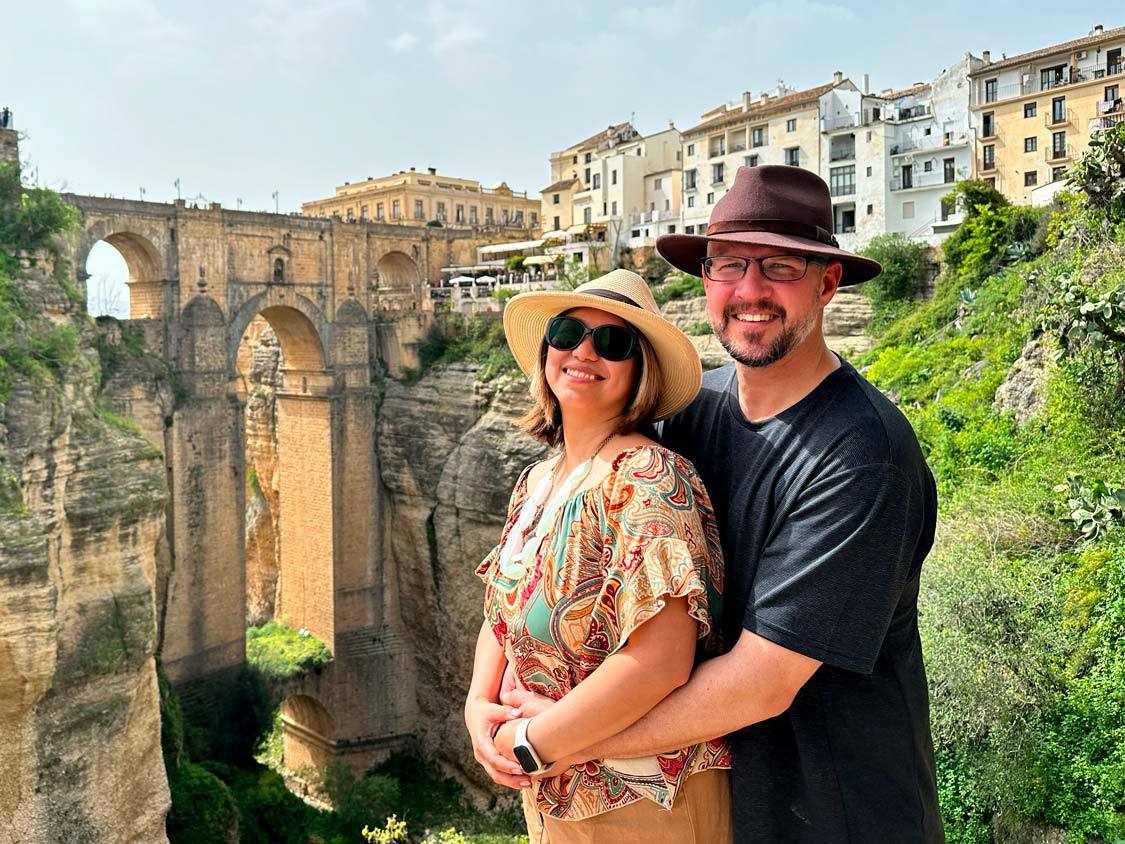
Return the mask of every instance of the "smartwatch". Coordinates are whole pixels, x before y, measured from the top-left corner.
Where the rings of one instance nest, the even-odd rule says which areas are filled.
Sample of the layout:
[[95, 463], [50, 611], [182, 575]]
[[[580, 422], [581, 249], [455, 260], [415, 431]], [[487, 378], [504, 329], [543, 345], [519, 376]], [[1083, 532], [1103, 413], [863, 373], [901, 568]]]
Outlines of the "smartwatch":
[[550, 763], [544, 763], [540, 758], [534, 748], [527, 739], [527, 731], [532, 718], [520, 720], [517, 725], [513, 748], [513, 752], [524, 772], [530, 775], [539, 775], [550, 768]]

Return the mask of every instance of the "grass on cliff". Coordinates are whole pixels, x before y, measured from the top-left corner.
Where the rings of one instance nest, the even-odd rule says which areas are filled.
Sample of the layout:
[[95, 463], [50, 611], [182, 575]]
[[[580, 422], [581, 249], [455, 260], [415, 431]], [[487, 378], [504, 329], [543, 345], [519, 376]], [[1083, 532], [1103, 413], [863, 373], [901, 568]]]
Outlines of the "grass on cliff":
[[[1125, 236], [1097, 243], [1088, 240], [1042, 252], [1029, 239], [1013, 250], [1012, 228], [990, 224], [953, 240], [948, 247], [974, 259], [950, 264], [933, 298], [888, 324], [876, 347], [860, 361], [869, 379], [895, 399], [915, 428], [940, 488], [938, 540], [923, 569], [920, 623], [931, 689], [931, 711], [943, 818], [949, 844], [987, 844], [1031, 840], [1037, 826], [1063, 830], [1068, 843], [1125, 841], [1125, 516], [1113, 500], [1093, 490], [1125, 487], [1125, 400], [1116, 387], [1116, 350], [1092, 341], [1058, 353], [1048, 369], [1041, 411], [1022, 425], [994, 403], [996, 391], [1028, 342], [1036, 337], [1056, 349], [1050, 330], [1068, 279], [1085, 272], [1104, 290], [1125, 284], [1125, 273], [1101, 272], [1100, 266], [1119, 267]], [[1097, 512], [1104, 518], [1098, 531], [1089, 529]], [[1028, 239], [1038, 226], [1019, 223]]]
[[319, 669], [331, 661], [332, 653], [326, 645], [307, 631], [294, 629], [277, 620], [273, 620], [260, 627], [248, 627], [247, 632], [247, 662], [251, 667], [267, 677], [275, 679], [288, 679], [306, 671]]
[[458, 315], [440, 317], [432, 325], [418, 347], [421, 364], [420, 371], [407, 373], [405, 380], [414, 380], [436, 365], [461, 362], [478, 364], [479, 368], [477, 374], [478, 380], [489, 381], [507, 373], [517, 371], [518, 367], [507, 345], [501, 320], [491, 317], [467, 317]]

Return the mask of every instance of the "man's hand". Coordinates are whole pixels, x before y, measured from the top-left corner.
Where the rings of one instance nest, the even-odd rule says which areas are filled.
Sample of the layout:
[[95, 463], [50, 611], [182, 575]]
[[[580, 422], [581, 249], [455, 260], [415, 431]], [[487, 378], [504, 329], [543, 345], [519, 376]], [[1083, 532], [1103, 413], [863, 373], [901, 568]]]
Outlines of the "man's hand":
[[523, 772], [522, 766], [516, 761], [513, 750], [516, 724], [515, 720], [509, 720], [501, 726], [494, 738], [494, 750], [507, 762], [514, 763], [519, 770], [522, 776], [527, 776]]
[[502, 691], [500, 698], [502, 704], [520, 712], [521, 717], [529, 718], [542, 713], [554, 705], [556, 701], [517, 686], [509, 690]]
[[[477, 698], [467, 703], [465, 714], [465, 719], [472, 741], [475, 759], [495, 783], [514, 789], [528, 787], [530, 782], [519, 764], [500, 755], [492, 737], [492, 732], [497, 724], [503, 724], [519, 716], [519, 711], [494, 703], [483, 698]], [[509, 734], [514, 737], [514, 730], [508, 729]], [[510, 752], [510, 739], [508, 747]]]

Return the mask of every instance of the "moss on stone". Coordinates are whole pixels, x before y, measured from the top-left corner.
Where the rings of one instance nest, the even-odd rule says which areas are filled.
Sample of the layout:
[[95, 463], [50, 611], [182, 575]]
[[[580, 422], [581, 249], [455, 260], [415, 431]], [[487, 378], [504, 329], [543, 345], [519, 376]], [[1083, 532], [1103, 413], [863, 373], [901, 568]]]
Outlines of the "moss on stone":
[[325, 644], [304, 630], [296, 630], [274, 619], [261, 627], [252, 627], [247, 629], [247, 660], [250, 666], [270, 679], [285, 679], [326, 665], [332, 658], [331, 652]]

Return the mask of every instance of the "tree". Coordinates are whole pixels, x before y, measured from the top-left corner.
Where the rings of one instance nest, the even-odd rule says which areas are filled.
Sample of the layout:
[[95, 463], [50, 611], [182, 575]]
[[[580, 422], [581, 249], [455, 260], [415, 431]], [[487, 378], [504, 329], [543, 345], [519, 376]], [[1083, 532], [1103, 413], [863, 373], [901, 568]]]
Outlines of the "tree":
[[1120, 123], [1110, 128], [1094, 134], [1089, 143], [1089, 148], [1069, 172], [1067, 181], [1068, 186], [1084, 194], [1089, 207], [1100, 211], [1113, 222], [1125, 219], [1125, 123]]
[[925, 283], [928, 264], [928, 248], [925, 244], [911, 240], [902, 234], [896, 232], [879, 235], [872, 239], [860, 254], [879, 262], [884, 267], [881, 274], [863, 285], [863, 289], [877, 312], [894, 303], [911, 298], [921, 291]]

